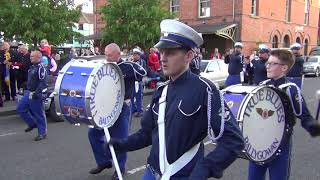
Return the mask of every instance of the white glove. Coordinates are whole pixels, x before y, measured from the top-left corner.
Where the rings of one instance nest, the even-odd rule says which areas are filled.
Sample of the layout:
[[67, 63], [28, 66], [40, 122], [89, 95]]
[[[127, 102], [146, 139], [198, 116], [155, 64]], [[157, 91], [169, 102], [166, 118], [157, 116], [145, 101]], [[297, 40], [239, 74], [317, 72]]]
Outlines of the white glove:
[[34, 92], [30, 92], [29, 95], [29, 100], [32, 100], [33, 98]]

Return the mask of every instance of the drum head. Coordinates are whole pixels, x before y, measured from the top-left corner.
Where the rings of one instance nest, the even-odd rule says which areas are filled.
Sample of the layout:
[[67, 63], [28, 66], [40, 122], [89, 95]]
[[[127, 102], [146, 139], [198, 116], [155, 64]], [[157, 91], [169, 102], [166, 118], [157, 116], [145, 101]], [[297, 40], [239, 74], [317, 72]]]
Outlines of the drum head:
[[242, 124], [243, 136], [245, 140], [245, 148], [246, 154], [250, 160], [254, 161], [254, 162], [263, 164], [273, 159], [277, 154], [281, 153], [281, 148], [284, 142], [286, 142], [288, 136], [289, 128], [288, 124], [286, 120], [287, 116], [287, 106], [284, 102], [285, 98], [282, 94], [281, 97], [275, 88], [265, 87], [261, 87], [254, 90], [255, 92], [248, 94], [246, 98], [244, 99], [243, 106], [239, 115], [243, 119]]
[[116, 64], [112, 63], [104, 63], [101, 67], [94, 70], [91, 77], [88, 81], [86, 89], [86, 97], [88, 97], [86, 101], [86, 108], [89, 113], [89, 119], [95, 127], [99, 127], [102, 128], [107, 127], [107, 128], [112, 126], [120, 115], [124, 100], [124, 81], [122, 73], [120, 69]]

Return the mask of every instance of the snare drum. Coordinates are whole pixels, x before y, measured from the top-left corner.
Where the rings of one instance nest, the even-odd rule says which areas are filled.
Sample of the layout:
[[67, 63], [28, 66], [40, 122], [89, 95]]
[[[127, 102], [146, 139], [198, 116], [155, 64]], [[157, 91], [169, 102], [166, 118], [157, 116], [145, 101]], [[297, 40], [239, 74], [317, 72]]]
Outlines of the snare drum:
[[59, 73], [55, 86], [55, 99], [57, 114], [65, 117], [70, 123], [75, 124], [83, 123], [97, 127], [103, 128], [104, 127], [111, 127], [114, 123], [120, 114], [124, 100], [124, 80], [120, 68], [115, 64], [100, 60], [95, 60], [89, 61], [81, 59], [75, 59], [66, 64]]
[[222, 90], [226, 102], [229, 107], [236, 118], [244, 137], [245, 143], [245, 148], [244, 153], [246, 157], [258, 164], [263, 164], [269, 162], [281, 153], [284, 144], [286, 144], [292, 132], [292, 126], [289, 121], [294, 119], [292, 110], [288, 96], [282, 91], [276, 88], [267, 86], [250, 86], [234, 85]]

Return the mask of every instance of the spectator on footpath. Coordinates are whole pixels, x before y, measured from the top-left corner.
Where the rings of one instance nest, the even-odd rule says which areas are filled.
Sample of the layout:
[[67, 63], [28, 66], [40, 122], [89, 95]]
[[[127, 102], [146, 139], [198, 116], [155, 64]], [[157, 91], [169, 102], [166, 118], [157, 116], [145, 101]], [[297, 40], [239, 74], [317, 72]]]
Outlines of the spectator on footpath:
[[2, 53], [3, 49], [3, 42], [0, 42], [0, 107], [3, 107], [3, 101], [2, 97], [3, 98], [2, 94], [3, 90], [2, 88], [3, 86], [2, 87], [3, 80], [4, 76], [3, 78], [3, 72], [4, 66], [3, 62], [4, 64], [3, 60], [5, 59], [1, 58], [1, 54], [4, 54]]
[[52, 58], [51, 53], [51, 48], [47, 40], [46, 39], [42, 39], [40, 45], [39, 49], [42, 54], [42, 58], [41, 61], [44, 65], [46, 68], [48, 74], [51, 74], [55, 72], [57, 68], [57, 65], [54, 59]]
[[1, 60], [3, 63], [3, 78], [5, 83], [2, 85], [4, 85], [5, 97], [5, 101], [10, 101], [10, 96], [14, 102], [16, 95], [16, 79], [15, 72], [12, 65], [14, 64], [16, 56], [17, 56], [16, 52], [10, 50], [10, 46], [8, 42], [4, 42], [3, 45], [3, 50], [0, 55]]
[[100, 55], [101, 54], [99, 50], [99, 47], [95, 46], [97, 47], [94, 47], [94, 54], [96, 55]]
[[214, 51], [215, 52], [210, 54], [210, 59], [221, 59], [222, 57], [220, 53], [219, 52], [218, 48], [215, 48]]
[[[150, 76], [153, 78], [155, 78], [159, 76], [159, 73], [161, 69], [161, 66], [159, 58], [154, 48], [150, 48], [150, 52], [148, 60], [148, 66], [150, 70], [152, 75]], [[157, 80], [156, 82], [155, 80], [150, 82], [150, 88], [156, 88]]]
[[17, 84], [19, 91], [21, 88], [24, 89], [26, 88], [26, 86], [28, 75], [28, 71], [31, 65], [30, 54], [28, 50], [28, 46], [25, 44], [24, 44], [20, 46], [20, 52], [15, 65], [17, 66], [16, 70], [17, 80]]

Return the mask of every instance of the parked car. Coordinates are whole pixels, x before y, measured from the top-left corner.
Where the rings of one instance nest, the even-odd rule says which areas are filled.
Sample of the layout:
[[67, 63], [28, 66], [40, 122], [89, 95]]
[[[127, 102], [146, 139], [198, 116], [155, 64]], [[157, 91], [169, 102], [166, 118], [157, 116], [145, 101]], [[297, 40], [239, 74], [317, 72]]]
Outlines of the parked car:
[[311, 56], [307, 59], [309, 60], [303, 64], [303, 73], [305, 74], [309, 74], [307, 75], [311, 74], [317, 76], [315, 77], [319, 77], [320, 73], [320, 56]]
[[216, 59], [214, 60], [202, 60], [201, 62], [200, 69], [203, 68], [204, 68], [203, 72], [200, 73], [200, 76], [202, 76], [208, 79], [217, 85], [217, 87], [222, 88], [224, 87], [224, 84], [228, 76], [228, 65], [224, 63], [224, 61], [220, 59]]
[[58, 76], [49, 75], [48, 78], [48, 87], [46, 88], [45, 95], [46, 98], [44, 102], [44, 106], [46, 114], [54, 121], [56, 122], [60, 122], [64, 121], [64, 118], [62, 116], [58, 116], [56, 112], [54, 97], [54, 90], [55, 84], [57, 77]]

